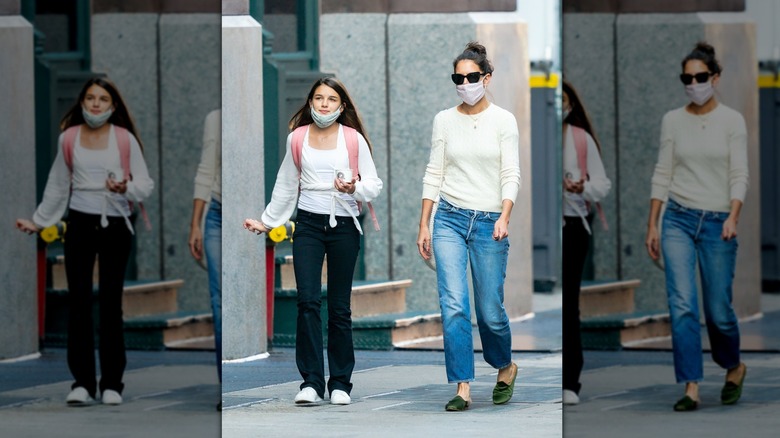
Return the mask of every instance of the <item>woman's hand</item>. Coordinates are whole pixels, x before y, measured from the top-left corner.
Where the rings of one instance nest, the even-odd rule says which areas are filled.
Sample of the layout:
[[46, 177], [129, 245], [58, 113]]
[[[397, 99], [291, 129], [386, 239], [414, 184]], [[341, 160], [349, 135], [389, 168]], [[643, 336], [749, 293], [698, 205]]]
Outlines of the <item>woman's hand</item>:
[[196, 260], [201, 260], [203, 249], [202, 245], [203, 241], [203, 234], [200, 226], [196, 224], [192, 224], [191, 227], [188, 241], [191, 254]]
[[16, 220], [16, 228], [23, 232], [28, 233], [26, 234], [30, 235], [34, 234], [40, 231], [40, 228], [31, 221], [26, 219], [20, 219], [22, 218]]
[[657, 228], [654, 226], [649, 226], [647, 230], [646, 243], [645, 241], [647, 251], [652, 260], [656, 260], [660, 257], [659, 238]]
[[427, 224], [425, 225], [421, 225], [418, 235], [417, 243], [418, 251], [421, 256], [424, 260], [428, 260], [432, 257], [431, 244], [431, 238], [430, 231]]
[[723, 224], [722, 233], [721, 238], [725, 241], [729, 241], [737, 236], [737, 221], [735, 217], [729, 216]]
[[127, 190], [127, 180], [122, 180], [120, 183], [110, 178], [106, 178], [106, 188], [111, 192], [120, 194], [124, 194]]
[[246, 229], [253, 232], [258, 235], [264, 233], [268, 233], [266, 232], [271, 231], [265, 227], [261, 222], [253, 219], [245, 219], [243, 226]]
[[584, 191], [584, 180], [580, 179], [579, 181], [574, 181], [568, 178], [564, 178], [564, 189], [569, 192], [580, 194]]
[[494, 226], [493, 239], [499, 241], [507, 237], [508, 235], [508, 220], [503, 218], [503, 216], [496, 221]]
[[354, 194], [356, 188], [355, 183], [357, 179], [353, 177], [350, 181], [346, 181], [342, 179], [338, 178], [334, 178], [334, 186], [336, 190], [342, 193]]

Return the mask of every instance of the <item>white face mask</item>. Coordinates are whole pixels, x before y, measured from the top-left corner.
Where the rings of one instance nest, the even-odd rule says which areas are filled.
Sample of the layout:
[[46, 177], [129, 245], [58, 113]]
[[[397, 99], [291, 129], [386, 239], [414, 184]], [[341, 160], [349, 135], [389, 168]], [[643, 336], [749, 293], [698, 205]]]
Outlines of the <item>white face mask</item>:
[[102, 125], [106, 123], [113, 113], [112, 109], [110, 108], [106, 111], [100, 114], [93, 114], [82, 107], [82, 114], [84, 119], [88, 126], [94, 129], [101, 127]]
[[460, 85], [456, 85], [456, 91], [460, 99], [469, 106], [473, 106], [483, 98], [486, 90], [485, 87], [484, 82], [479, 82], [475, 83], [464, 83]]
[[691, 84], [685, 86], [685, 91], [687, 96], [691, 101], [697, 105], [701, 106], [708, 102], [712, 97], [714, 93], [714, 89], [710, 80], [706, 82], [702, 83]]
[[317, 111], [312, 107], [310, 107], [313, 120], [318, 127], [324, 129], [331, 125], [337, 120], [341, 113], [342, 112], [338, 109], [328, 114], [322, 114]]

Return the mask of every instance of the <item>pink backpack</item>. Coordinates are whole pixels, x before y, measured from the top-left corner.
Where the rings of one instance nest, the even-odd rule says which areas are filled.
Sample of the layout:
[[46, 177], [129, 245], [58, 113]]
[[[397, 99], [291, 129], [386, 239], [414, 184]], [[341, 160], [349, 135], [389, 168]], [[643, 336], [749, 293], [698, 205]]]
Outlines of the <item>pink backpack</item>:
[[[344, 134], [349, 158], [349, 165], [353, 175], [357, 175], [357, 179], [360, 180], [360, 175], [358, 167], [359, 143], [358, 144], [357, 131], [353, 128], [343, 125]], [[297, 128], [293, 131], [291, 147], [292, 156], [300, 178], [301, 168], [301, 158], [303, 146], [303, 141], [309, 125], [305, 125]], [[373, 207], [372, 203], [368, 201], [368, 206], [376, 232], [380, 230], [379, 224]], [[362, 202], [357, 202], [358, 210], [362, 212]]]
[[[132, 181], [132, 174], [130, 170], [130, 134], [127, 129], [114, 124], [114, 129], [120, 156], [120, 161], [123, 171], [125, 180]], [[73, 170], [73, 152], [75, 143], [75, 139], [80, 129], [80, 125], [76, 125], [70, 127], [64, 131], [63, 138], [63, 154], [65, 162], [71, 174]], [[151, 230], [151, 225], [143, 203], [138, 202], [147, 230]], [[128, 200], [131, 211], [133, 210], [133, 202]]]
[[[580, 174], [583, 175], [587, 179], [588, 178], [587, 163], [587, 155], [588, 151], [587, 144], [586, 131], [580, 127], [569, 125], [572, 130], [572, 134], [574, 139], [574, 143], [577, 156], [578, 166], [580, 170]], [[608, 226], [605, 215], [600, 203], [596, 202], [596, 206], [597, 212], [602, 223], [604, 230], [608, 230]], [[586, 202], [587, 208], [590, 209], [590, 203]]]

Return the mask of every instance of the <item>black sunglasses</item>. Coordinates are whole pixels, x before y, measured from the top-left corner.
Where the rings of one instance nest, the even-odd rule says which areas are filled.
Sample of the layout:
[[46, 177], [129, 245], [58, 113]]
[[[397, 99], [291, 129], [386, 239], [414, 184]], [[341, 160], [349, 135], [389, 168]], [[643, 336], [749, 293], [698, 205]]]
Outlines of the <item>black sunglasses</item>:
[[697, 83], [703, 83], [707, 82], [712, 74], [709, 72], [702, 72], [694, 75], [689, 74], [685, 73], [680, 75], [680, 79], [684, 85], [690, 85], [695, 77]]
[[469, 83], [474, 83], [478, 82], [481, 76], [485, 76], [487, 73], [476, 72], [472, 72], [465, 75], [459, 74], [452, 74], [451, 77], [452, 81], [457, 85], [461, 85], [466, 78]]

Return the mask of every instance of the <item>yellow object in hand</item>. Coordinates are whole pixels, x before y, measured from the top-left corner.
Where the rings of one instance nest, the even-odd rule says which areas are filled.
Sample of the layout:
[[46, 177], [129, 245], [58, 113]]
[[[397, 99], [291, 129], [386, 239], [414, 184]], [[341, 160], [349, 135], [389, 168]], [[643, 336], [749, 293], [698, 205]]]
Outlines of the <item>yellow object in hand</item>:
[[295, 225], [293, 221], [288, 221], [284, 224], [274, 228], [268, 232], [268, 236], [273, 242], [278, 243], [288, 239], [292, 242], [292, 236], [295, 229]]
[[67, 227], [65, 222], [61, 221], [56, 224], [52, 225], [41, 230], [39, 233], [41, 237], [47, 244], [55, 241], [60, 240], [64, 241], [64, 237]]

